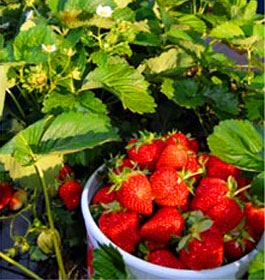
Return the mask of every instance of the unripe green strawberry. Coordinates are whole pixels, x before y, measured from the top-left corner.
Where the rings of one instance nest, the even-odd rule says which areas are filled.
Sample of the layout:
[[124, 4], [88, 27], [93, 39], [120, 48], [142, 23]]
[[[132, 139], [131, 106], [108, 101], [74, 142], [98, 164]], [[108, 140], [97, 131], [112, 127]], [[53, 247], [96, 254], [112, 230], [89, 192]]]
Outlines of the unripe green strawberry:
[[40, 234], [37, 239], [37, 244], [40, 249], [46, 254], [49, 255], [54, 253], [54, 243], [53, 239], [56, 238], [59, 245], [60, 247], [61, 243], [61, 240], [59, 232], [55, 229], [55, 231], [54, 231], [51, 229], [44, 229]]

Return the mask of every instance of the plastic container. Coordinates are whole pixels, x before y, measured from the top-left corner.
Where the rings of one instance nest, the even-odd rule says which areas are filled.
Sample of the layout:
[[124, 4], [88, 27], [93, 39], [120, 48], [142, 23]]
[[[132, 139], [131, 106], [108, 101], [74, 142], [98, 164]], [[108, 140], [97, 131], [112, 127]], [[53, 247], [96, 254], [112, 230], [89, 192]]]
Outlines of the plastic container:
[[[235, 262], [217, 268], [198, 271], [190, 270], [183, 270], [168, 268], [149, 263], [126, 252], [118, 247], [101, 232], [94, 220], [89, 209], [90, 202], [96, 191], [103, 185], [100, 179], [96, 174], [104, 169], [104, 164], [91, 175], [86, 184], [82, 196], [82, 211], [88, 235], [88, 244], [91, 244], [94, 248], [98, 247], [98, 243], [103, 244], [111, 244], [116, 247], [117, 247], [123, 258], [132, 276], [138, 279], [237, 279], [243, 276], [247, 272], [249, 262], [257, 252], [256, 248], [248, 254]], [[258, 245], [258, 248], [263, 248], [264, 244], [264, 234]]]

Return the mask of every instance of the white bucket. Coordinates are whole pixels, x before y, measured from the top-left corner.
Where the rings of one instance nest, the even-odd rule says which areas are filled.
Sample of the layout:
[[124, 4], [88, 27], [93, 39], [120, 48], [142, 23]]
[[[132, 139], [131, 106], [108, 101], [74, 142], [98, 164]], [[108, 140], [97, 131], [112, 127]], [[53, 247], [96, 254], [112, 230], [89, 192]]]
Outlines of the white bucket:
[[[96, 174], [104, 169], [104, 164], [91, 175], [86, 184], [82, 196], [82, 211], [86, 227], [89, 240], [89, 243], [92, 243], [93, 247], [98, 247], [98, 243], [103, 244], [111, 244], [117, 248], [121, 254], [131, 274], [138, 279], [237, 279], [242, 277], [247, 271], [249, 262], [257, 252], [256, 248], [248, 254], [235, 262], [217, 268], [198, 271], [168, 268], [149, 263], [126, 252], [118, 247], [103, 234], [95, 222], [90, 212], [89, 205], [95, 193], [102, 185], [100, 178]], [[264, 248], [264, 234], [258, 245], [258, 248]]]

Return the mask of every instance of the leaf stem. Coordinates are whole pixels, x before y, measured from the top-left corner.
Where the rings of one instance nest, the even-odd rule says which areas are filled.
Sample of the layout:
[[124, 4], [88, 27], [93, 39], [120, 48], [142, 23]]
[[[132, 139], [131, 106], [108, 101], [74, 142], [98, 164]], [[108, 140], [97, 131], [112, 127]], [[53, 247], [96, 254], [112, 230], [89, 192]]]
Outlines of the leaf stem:
[[47, 186], [44, 175], [42, 170], [38, 165], [36, 162], [35, 165], [34, 165], [40, 179], [43, 190], [44, 197], [45, 201], [46, 210], [48, 218], [49, 226], [53, 233], [53, 240], [55, 251], [56, 256], [59, 269], [61, 275], [60, 276], [61, 279], [67, 279], [62, 257], [58, 242], [57, 236], [55, 233], [54, 221], [53, 220], [52, 213], [50, 205], [49, 197], [48, 193]]
[[8, 93], [11, 97], [18, 109], [23, 119], [27, 118], [26, 117], [24, 112], [18, 101], [14, 95], [9, 89], [8, 87], [7, 89], [6, 89]]
[[17, 262], [11, 258], [9, 257], [5, 254], [1, 252], [0, 253], [0, 257], [9, 263], [15, 266], [34, 279], [40, 280], [44, 279], [42, 278], [41, 277], [30, 270]]
[[251, 83], [251, 50], [249, 49], [247, 49], [248, 61], [248, 85], [252, 84]]

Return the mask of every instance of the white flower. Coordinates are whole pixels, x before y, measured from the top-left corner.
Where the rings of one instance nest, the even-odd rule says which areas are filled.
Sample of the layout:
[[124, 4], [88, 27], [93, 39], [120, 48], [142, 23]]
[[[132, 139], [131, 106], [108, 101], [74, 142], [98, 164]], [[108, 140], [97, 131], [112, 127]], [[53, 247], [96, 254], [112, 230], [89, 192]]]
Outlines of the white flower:
[[33, 18], [34, 11], [32, 10], [28, 10], [30, 11], [27, 11], [25, 15], [26, 15], [26, 21], [27, 21]]
[[42, 46], [41, 44], [42, 48], [45, 52], [50, 53], [56, 51], [56, 49], [57, 49], [55, 45], [46, 45], [42, 44]]
[[112, 11], [111, 7], [107, 6], [105, 6], [99, 5], [96, 10], [97, 15], [99, 15], [99, 16], [107, 18], [111, 16], [113, 11]]

